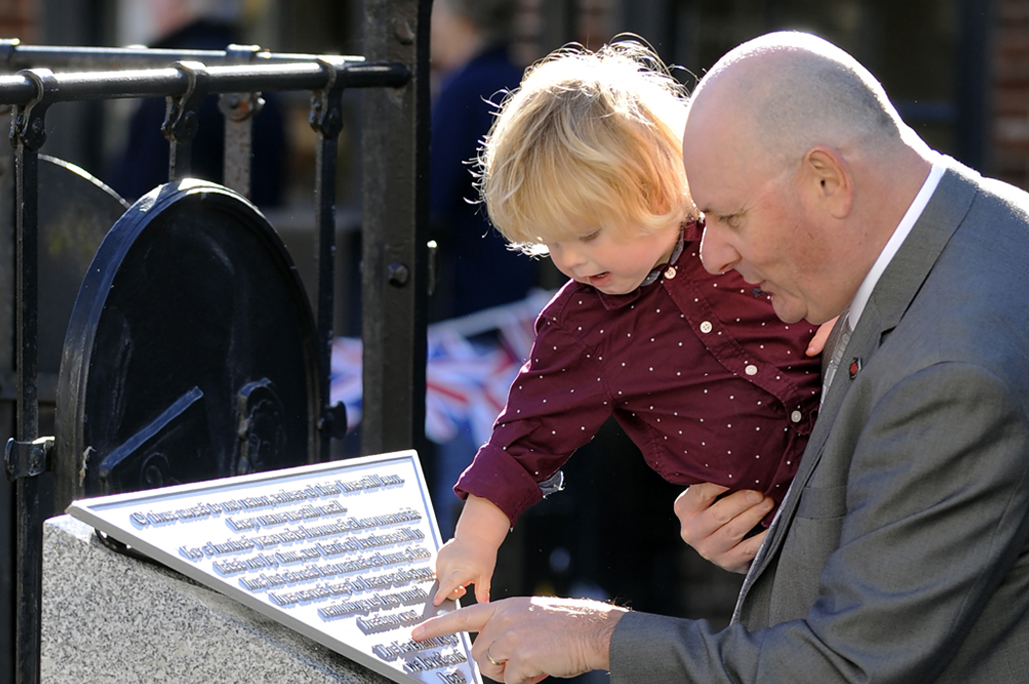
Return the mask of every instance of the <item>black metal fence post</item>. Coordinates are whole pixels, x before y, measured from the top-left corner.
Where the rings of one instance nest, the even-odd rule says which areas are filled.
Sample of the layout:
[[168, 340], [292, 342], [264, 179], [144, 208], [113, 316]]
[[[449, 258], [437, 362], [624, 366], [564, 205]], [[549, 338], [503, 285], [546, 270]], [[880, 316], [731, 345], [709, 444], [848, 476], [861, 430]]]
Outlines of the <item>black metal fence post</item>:
[[[42, 517], [38, 476], [45, 467], [45, 460], [27, 449], [38, 437], [39, 423], [37, 382], [38, 321], [38, 151], [46, 139], [45, 115], [57, 86], [53, 73], [45, 68], [24, 72], [36, 86], [36, 96], [27, 104], [16, 107], [12, 121], [11, 139], [15, 150], [16, 253], [16, 358], [18, 385], [16, 411], [16, 440], [9, 441], [6, 451], [7, 472], [15, 481], [17, 547], [20, 551], [15, 588], [15, 681], [21, 684], [36, 684], [40, 677], [40, 620], [42, 581]], [[24, 460], [27, 455], [31, 457], [29, 464]]]
[[413, 80], [401, 89], [369, 91], [364, 94], [363, 186], [362, 334], [363, 348], [362, 452], [367, 454], [424, 446], [428, 254], [428, 191], [429, 99], [428, 95], [429, 23], [432, 0], [365, 0], [365, 52], [370, 59], [395, 61], [415, 65]]
[[334, 338], [335, 246], [338, 137], [343, 128], [342, 107], [343, 85], [338, 78], [335, 67], [327, 62], [320, 62], [329, 77], [325, 88], [312, 94], [311, 125], [319, 135], [316, 150], [315, 205], [319, 250], [319, 270], [317, 315], [320, 377], [323, 382], [321, 388], [319, 431], [320, 456], [326, 461], [329, 456], [330, 440], [331, 436], [341, 436], [346, 430], [345, 414], [340, 415], [329, 405], [330, 399], [331, 352]]

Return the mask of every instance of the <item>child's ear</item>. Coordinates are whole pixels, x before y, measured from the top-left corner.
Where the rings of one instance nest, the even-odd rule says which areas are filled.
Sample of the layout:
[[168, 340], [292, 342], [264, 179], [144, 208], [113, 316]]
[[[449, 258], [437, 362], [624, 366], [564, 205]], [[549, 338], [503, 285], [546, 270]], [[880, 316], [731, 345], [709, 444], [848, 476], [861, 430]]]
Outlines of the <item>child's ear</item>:
[[818, 203], [822, 205], [829, 214], [838, 219], [845, 218], [849, 213], [853, 204], [854, 182], [847, 162], [836, 150], [826, 146], [819, 145], [812, 148], [805, 154], [803, 162], [805, 180], [817, 198]]
[[[654, 216], [667, 216], [675, 209], [680, 207], [682, 203], [682, 197], [675, 197], [669, 198], [663, 189], [657, 188], [650, 193], [648, 198], [650, 212]], [[674, 228], [678, 231], [679, 223], [669, 224], [669, 228]], [[692, 200], [687, 204], [692, 208]]]
[[648, 193], [649, 197], [650, 210], [655, 215], [662, 215], [667, 213], [671, 208], [671, 204], [665, 196], [661, 188], [657, 187], [651, 187]]

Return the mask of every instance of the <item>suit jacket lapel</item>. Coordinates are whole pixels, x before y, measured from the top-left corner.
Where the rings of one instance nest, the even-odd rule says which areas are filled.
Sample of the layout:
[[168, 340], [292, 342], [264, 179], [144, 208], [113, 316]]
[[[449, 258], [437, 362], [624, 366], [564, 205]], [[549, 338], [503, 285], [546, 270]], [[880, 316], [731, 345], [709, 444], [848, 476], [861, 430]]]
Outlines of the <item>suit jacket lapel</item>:
[[972, 178], [979, 175], [947, 157], [947, 169], [924, 211], [879, 280], [853, 333], [831, 387], [823, 398], [818, 417], [796, 475], [743, 584], [733, 620], [738, 618], [746, 594], [780, 549], [798, 505], [801, 494], [823, 453], [825, 444], [853, 378], [848, 369], [853, 358], [868, 362], [885, 337], [898, 323], [921, 287], [939, 256], [968, 211], [976, 192]]

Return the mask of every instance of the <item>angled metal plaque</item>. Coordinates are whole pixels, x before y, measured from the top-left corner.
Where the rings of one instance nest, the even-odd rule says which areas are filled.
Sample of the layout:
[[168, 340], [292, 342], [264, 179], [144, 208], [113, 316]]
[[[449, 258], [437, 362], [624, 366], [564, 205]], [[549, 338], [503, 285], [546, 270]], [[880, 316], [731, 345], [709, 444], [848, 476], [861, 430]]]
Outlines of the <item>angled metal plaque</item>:
[[437, 609], [430, 602], [435, 589], [434, 563], [441, 541], [417, 453], [405, 451], [75, 501], [67, 512], [113, 538], [303, 634], [386, 677], [401, 683], [463, 684], [481, 682], [467, 634], [443, 637], [429, 642], [413, 642], [409, 630], [429, 616], [456, 608], [450, 600]]

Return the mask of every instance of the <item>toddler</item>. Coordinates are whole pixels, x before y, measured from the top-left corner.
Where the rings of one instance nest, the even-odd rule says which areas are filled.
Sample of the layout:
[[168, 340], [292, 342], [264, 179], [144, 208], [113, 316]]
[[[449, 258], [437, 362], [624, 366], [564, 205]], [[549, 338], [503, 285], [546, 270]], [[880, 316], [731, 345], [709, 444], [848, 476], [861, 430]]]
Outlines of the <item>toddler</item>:
[[650, 466], [672, 484], [712, 482], [734, 489], [755, 489], [780, 502], [795, 472], [816, 417], [820, 386], [819, 361], [804, 354], [816, 330], [808, 323], [784, 324], [775, 315], [767, 295], [744, 281], [735, 271], [711, 276], [699, 259], [702, 223], [690, 198], [681, 158], [685, 91], [650, 50], [634, 42], [617, 42], [593, 52], [579, 46], [562, 48], [528, 70], [519, 88], [507, 96], [480, 152], [478, 185], [491, 221], [517, 250], [548, 257], [569, 280], [538, 316], [533, 351], [514, 382], [489, 442], [482, 446], [453, 489], [466, 501], [453, 537], [438, 553], [436, 603], [463, 595], [465, 585], [475, 583], [477, 601], [487, 601], [498, 548], [521, 513], [552, 488], [563, 463], [612, 415], [639, 447]]

